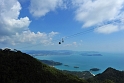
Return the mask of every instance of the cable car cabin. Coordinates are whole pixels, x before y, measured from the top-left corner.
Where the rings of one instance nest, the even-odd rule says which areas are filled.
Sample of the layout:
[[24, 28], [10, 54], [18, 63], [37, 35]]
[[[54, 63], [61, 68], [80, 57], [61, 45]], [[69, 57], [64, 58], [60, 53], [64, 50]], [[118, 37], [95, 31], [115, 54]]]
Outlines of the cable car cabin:
[[63, 38], [62, 37], [62, 42], [64, 42]]
[[61, 44], [61, 42], [58, 43]]

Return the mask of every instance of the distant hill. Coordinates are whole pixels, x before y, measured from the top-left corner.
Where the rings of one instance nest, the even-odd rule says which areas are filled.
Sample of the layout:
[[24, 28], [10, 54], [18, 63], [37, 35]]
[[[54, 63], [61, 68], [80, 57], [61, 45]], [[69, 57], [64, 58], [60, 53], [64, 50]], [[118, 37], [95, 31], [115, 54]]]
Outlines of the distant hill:
[[88, 79], [89, 83], [124, 83], [124, 71], [120, 71], [110, 67], [106, 69], [103, 73], [99, 74], [94, 77], [89, 79], [89, 81]]
[[102, 55], [98, 52], [94, 51], [79, 51], [65, 50], [24, 50], [22, 51], [33, 56], [43, 56], [56, 55], [60, 55], [58, 56], [63, 55], [71, 55], [78, 54], [84, 56], [104, 56]]
[[68, 74], [63, 73], [60, 71], [52, 67], [46, 65], [42, 63], [38, 60], [27, 54], [17, 50], [12, 51], [9, 49], [3, 49], [5, 50], [0, 49], [0, 83], [88, 83], [83, 80], [82, 80], [75, 76]]
[[63, 63], [52, 61], [54, 60], [38, 60], [45, 64], [51, 66], [63, 65], [61, 64]]
[[55, 55], [70, 55], [74, 53], [74, 51], [66, 50], [26, 50], [23, 52], [25, 52], [34, 56], [42, 56]]

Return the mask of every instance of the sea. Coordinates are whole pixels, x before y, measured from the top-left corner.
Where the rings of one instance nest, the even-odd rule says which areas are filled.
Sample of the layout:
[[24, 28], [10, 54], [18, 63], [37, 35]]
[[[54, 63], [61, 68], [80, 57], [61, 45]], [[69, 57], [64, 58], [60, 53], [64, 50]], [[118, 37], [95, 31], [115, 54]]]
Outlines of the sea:
[[[55, 66], [54, 67], [61, 70], [77, 71], [88, 71], [92, 68], [97, 68], [101, 70], [97, 71], [90, 71], [91, 73], [95, 75], [103, 72], [109, 67], [111, 67], [121, 71], [124, 71], [124, 53], [113, 53], [101, 52], [100, 54], [103, 56], [88, 56], [82, 55], [78, 53], [76, 53], [69, 55], [55, 55], [39, 56], [35, 56], [35, 58], [42, 60], [52, 60], [54, 61], [63, 63], [63, 65]], [[75, 66], [79, 68], [74, 68]]]

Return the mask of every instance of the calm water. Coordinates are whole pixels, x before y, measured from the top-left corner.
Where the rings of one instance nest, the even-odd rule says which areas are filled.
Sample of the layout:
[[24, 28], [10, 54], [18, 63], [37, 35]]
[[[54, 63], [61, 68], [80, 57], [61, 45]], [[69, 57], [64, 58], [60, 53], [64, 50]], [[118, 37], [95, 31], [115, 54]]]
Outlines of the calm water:
[[[57, 55], [41, 56], [35, 56], [35, 58], [42, 60], [52, 60], [63, 63], [64, 64], [60, 66], [56, 66], [54, 67], [62, 70], [80, 71], [84, 71], [86, 70], [86, 71], [90, 69], [96, 67], [94, 68], [99, 68], [100, 70], [101, 71], [93, 72], [91, 73], [95, 74], [102, 73], [106, 68], [111, 67], [116, 68], [118, 70], [124, 70], [124, 53], [100, 53], [104, 56], [83, 56], [78, 54], [68, 55], [70, 56], [64, 55], [60, 55], [62, 56]], [[74, 66], [78, 66], [80, 68], [74, 68]], [[63, 66], [65, 65], [69, 65], [69, 67], [67, 66]]]

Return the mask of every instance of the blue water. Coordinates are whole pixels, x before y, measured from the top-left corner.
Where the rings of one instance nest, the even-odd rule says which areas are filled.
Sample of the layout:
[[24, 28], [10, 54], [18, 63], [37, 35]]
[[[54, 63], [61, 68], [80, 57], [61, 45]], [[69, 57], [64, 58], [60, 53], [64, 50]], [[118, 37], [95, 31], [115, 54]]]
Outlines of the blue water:
[[[92, 68], [98, 68], [101, 70], [96, 72], [92, 72], [90, 73], [96, 74], [101, 73], [106, 69], [109, 67], [116, 68], [114, 69], [120, 70], [124, 70], [124, 53], [99, 53], [103, 55], [104, 56], [84, 56], [80, 55], [77, 53], [78, 54], [67, 55], [69, 56], [65, 55], [57, 55], [41, 56], [35, 56], [35, 58], [42, 60], [52, 60], [63, 63], [64, 64], [60, 66], [56, 66], [54, 67], [61, 70], [65, 70], [78, 71], [87, 71], [91, 69]], [[80, 68], [74, 68], [74, 66], [78, 66]], [[65, 65], [69, 65], [69, 67], [67, 66], [63, 66]]]

